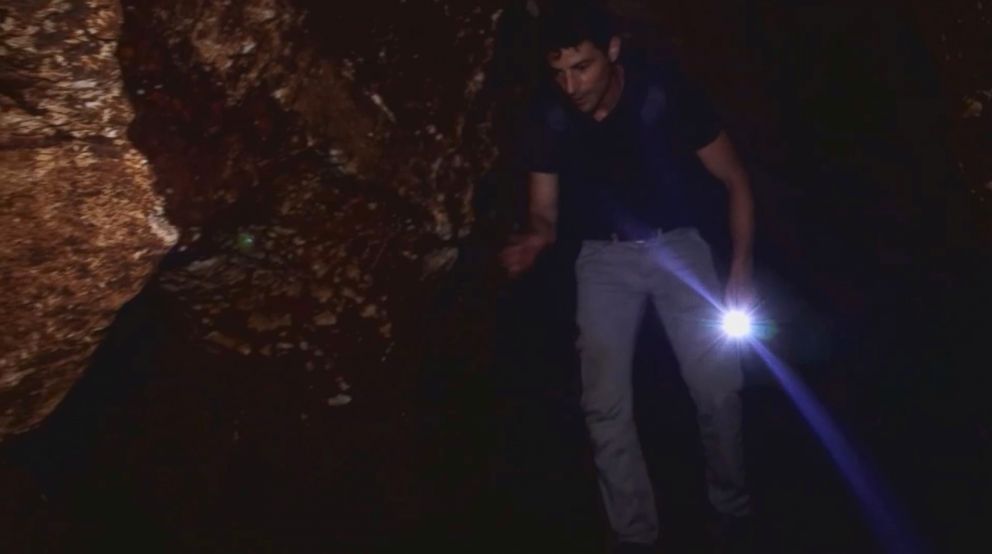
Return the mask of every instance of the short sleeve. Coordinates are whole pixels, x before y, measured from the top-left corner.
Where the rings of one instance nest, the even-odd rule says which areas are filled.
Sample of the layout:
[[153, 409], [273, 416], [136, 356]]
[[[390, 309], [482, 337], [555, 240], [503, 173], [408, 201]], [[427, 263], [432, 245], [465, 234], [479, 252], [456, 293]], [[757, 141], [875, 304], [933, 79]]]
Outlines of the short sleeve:
[[668, 64], [662, 70], [662, 81], [667, 97], [666, 114], [675, 143], [679, 148], [694, 152], [714, 141], [722, 130], [722, 124], [704, 90], [685, 76], [674, 64]]

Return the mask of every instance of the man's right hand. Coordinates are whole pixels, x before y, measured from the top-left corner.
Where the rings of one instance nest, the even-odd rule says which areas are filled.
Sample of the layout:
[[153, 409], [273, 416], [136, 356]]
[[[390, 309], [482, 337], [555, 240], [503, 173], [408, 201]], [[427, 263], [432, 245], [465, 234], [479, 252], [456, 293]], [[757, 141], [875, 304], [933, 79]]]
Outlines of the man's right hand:
[[508, 272], [511, 278], [515, 278], [530, 269], [539, 255], [552, 241], [539, 233], [530, 233], [522, 235], [517, 235], [511, 238], [509, 245], [503, 249], [500, 255], [501, 262]]

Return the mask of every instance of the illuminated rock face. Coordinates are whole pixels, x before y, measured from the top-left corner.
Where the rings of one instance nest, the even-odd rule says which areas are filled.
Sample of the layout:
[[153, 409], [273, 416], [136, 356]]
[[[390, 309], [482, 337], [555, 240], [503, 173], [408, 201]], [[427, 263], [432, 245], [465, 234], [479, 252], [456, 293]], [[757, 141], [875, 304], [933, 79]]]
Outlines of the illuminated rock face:
[[163, 254], [176, 242], [177, 233], [165, 218], [161, 199], [153, 187], [154, 178], [143, 155], [127, 140], [127, 129], [134, 113], [125, 93], [116, 53], [122, 14], [117, 1], [95, 0], [84, 2], [13, 2], [5, 4], [0, 21], [0, 214], [0, 310], [3, 326], [0, 336], [0, 438], [34, 427], [55, 407], [79, 377], [118, 309], [141, 289]]
[[246, 2], [164, 1], [125, 3], [126, 21], [120, 57], [138, 114], [132, 132], [135, 144], [148, 156], [166, 200], [169, 217], [183, 230], [179, 247], [156, 282], [186, 309], [196, 341], [246, 358], [245, 363], [315, 371], [313, 380], [333, 384], [363, 372], [389, 373], [397, 335], [419, 336], [420, 315], [429, 303], [431, 287], [457, 257], [456, 242], [466, 237], [473, 223], [472, 190], [495, 157], [484, 68], [491, 55], [499, 2], [457, 3], [367, 1], [338, 14], [326, 3], [259, 0]]
[[55, 3], [45, 10], [24, 2], [5, 15], [2, 43], [16, 70], [3, 74], [3, 260], [6, 326], [0, 380], [0, 436], [29, 429], [48, 413], [78, 377], [117, 309], [140, 289], [165, 251], [178, 244], [155, 281], [189, 317], [194, 342], [256, 360], [334, 372], [330, 382], [388, 361], [398, 320], [415, 321], [433, 283], [457, 258], [455, 244], [473, 225], [472, 189], [494, 158], [484, 67], [491, 55], [500, 2], [456, 3], [371, 1], [338, 16], [324, 4], [281, 0], [169, 2], [88, 2], [83, 6]]

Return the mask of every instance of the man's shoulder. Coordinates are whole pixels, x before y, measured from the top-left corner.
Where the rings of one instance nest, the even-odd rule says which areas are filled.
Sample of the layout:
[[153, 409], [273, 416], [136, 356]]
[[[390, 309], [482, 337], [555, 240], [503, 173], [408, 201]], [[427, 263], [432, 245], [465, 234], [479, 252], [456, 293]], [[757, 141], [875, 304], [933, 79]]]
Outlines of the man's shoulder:
[[624, 111], [632, 116], [629, 122], [652, 127], [662, 122], [670, 104], [669, 85], [673, 71], [670, 61], [639, 55], [621, 59], [625, 81], [625, 98], [622, 102], [627, 106]]
[[657, 57], [645, 58], [641, 57], [625, 64], [625, 68], [631, 76], [637, 87], [647, 92], [653, 89], [668, 92], [683, 85], [685, 78], [679, 64], [675, 59], [668, 57]]
[[649, 125], [676, 119], [675, 125], [680, 126], [687, 124], [691, 126], [717, 124], [707, 95], [703, 88], [683, 71], [681, 64], [672, 56], [645, 59], [632, 67], [640, 92], [638, 103], [638, 107], [643, 122]]

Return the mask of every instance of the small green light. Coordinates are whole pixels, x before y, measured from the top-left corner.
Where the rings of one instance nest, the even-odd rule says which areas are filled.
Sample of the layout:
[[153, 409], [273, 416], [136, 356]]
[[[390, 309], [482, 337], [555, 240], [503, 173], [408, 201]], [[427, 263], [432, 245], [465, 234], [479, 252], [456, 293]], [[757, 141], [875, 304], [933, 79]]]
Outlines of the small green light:
[[246, 251], [253, 249], [255, 244], [255, 240], [254, 236], [250, 233], [246, 232], [240, 232], [237, 236], [236, 241], [236, 245], [239, 250]]

